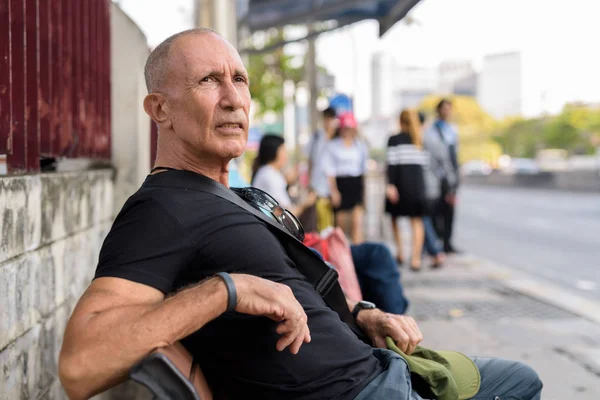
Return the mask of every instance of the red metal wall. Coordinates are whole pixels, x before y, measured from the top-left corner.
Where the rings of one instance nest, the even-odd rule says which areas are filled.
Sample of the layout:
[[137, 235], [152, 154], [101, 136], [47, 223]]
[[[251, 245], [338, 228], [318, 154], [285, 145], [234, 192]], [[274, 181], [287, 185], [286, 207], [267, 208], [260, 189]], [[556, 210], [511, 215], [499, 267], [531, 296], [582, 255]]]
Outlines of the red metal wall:
[[6, 154], [9, 173], [38, 172], [41, 157], [82, 157], [110, 159], [110, 0], [0, 0], [0, 154]]

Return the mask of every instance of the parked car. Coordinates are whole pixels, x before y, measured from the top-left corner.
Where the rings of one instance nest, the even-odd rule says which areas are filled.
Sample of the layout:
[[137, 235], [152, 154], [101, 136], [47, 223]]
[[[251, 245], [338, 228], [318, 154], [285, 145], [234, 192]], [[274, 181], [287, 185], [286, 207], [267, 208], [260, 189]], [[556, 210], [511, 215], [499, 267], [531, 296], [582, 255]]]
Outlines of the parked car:
[[476, 175], [481, 176], [485, 176], [490, 175], [492, 171], [492, 167], [486, 162], [482, 160], [473, 160], [467, 162], [461, 166], [461, 171], [462, 175], [467, 176], [472, 176]]
[[503, 170], [504, 173], [516, 175], [534, 175], [540, 173], [540, 168], [535, 159], [521, 158], [512, 158], [510, 162]]

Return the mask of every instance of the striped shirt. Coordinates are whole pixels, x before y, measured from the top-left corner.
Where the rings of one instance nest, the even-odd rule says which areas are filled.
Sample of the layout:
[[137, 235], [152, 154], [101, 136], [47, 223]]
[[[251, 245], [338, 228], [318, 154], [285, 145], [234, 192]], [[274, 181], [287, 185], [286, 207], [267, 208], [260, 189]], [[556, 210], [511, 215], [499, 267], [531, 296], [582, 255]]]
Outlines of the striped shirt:
[[387, 173], [388, 183], [395, 185], [402, 200], [407, 201], [419, 201], [425, 198], [425, 193], [424, 170], [429, 164], [429, 154], [424, 151], [413, 144], [409, 133], [400, 133], [390, 137], [387, 148]]

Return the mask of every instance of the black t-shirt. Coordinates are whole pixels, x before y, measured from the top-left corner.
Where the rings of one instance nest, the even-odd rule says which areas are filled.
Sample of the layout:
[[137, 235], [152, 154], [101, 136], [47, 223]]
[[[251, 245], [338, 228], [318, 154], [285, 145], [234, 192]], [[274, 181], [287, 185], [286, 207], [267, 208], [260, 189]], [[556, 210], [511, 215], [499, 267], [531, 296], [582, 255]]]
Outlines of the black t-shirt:
[[368, 382], [382, 371], [370, 347], [359, 340], [334, 311], [330, 309], [312, 286], [298, 270], [277, 239], [269, 230], [264, 222], [241, 208], [212, 194], [193, 189], [193, 182], [200, 176], [188, 171], [168, 171], [147, 177], [143, 185], [126, 203], [116, 219], [102, 247], [96, 277], [120, 277], [154, 287], [168, 294], [222, 271], [250, 274], [288, 285], [306, 312], [312, 339], [311, 343], [303, 345], [296, 356], [287, 351], [277, 352], [275, 345], [280, 336], [276, 332], [277, 323], [267, 318], [244, 315], [234, 312], [226, 313], [182, 341], [198, 362], [214, 390], [229, 398], [294, 399], [353, 399]]

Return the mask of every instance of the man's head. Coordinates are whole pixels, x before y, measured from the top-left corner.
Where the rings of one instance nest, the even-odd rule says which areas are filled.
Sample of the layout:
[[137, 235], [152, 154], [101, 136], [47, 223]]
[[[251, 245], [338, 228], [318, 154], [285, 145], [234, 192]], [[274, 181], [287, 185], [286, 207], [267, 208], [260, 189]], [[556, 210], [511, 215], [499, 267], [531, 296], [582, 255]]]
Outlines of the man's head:
[[232, 45], [213, 31], [200, 28], [182, 32], [167, 39], [152, 52], [147, 61], [145, 69], [146, 84], [149, 92], [144, 101], [144, 109], [159, 126], [159, 158], [163, 151], [168, 159], [176, 157], [182, 166], [196, 167], [200, 164], [212, 168], [220, 165], [225, 168], [230, 159], [240, 156], [245, 149], [248, 133], [250, 98], [248, 77], [239, 55]]
[[329, 107], [322, 111], [323, 124], [323, 128], [328, 135], [331, 136], [334, 134], [337, 128], [338, 122], [335, 108]]
[[447, 121], [450, 119], [452, 111], [452, 104], [450, 100], [446, 99], [442, 99], [438, 104], [436, 108], [437, 113], [439, 118], [442, 120]]

